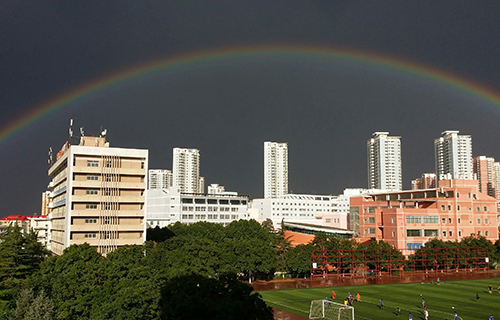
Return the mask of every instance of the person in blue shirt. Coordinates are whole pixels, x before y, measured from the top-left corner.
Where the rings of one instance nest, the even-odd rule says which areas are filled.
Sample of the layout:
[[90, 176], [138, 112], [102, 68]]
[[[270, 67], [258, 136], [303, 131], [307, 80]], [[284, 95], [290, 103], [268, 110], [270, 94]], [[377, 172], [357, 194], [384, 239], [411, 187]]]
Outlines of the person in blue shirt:
[[458, 316], [456, 312], [454, 312], [454, 320], [458, 320]]
[[494, 320], [494, 318], [492, 314], [489, 318], [489, 320]]
[[409, 320], [412, 320], [413, 318], [411, 313], [409, 313]]
[[382, 298], [380, 301], [380, 305], [381, 307], [379, 308], [383, 309], [384, 307], [384, 303]]
[[423, 297], [422, 300], [422, 308], [425, 309], [425, 301]]

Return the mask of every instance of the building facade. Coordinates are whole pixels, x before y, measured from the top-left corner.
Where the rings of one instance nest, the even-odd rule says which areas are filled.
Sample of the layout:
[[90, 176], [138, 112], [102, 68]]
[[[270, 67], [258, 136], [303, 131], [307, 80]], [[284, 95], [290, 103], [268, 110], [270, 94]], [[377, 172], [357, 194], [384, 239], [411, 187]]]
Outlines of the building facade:
[[282, 228], [283, 221], [292, 222], [300, 222], [318, 226], [326, 226], [344, 229], [347, 229], [347, 214], [339, 213], [337, 209], [339, 201], [337, 196], [325, 195], [288, 194], [279, 198], [253, 199], [251, 203], [251, 209], [254, 213], [251, 217], [261, 222], [267, 219], [272, 220], [275, 228]]
[[173, 151], [173, 167], [172, 171], [173, 177], [172, 186], [178, 187], [183, 193], [204, 193], [204, 178], [200, 176], [200, 153], [198, 149], [174, 148]]
[[473, 159], [473, 168], [474, 176], [477, 178], [479, 186], [479, 191], [500, 200], [500, 163], [496, 162], [494, 158], [490, 157], [482, 156], [478, 156]]
[[434, 143], [435, 149], [435, 159], [436, 173], [438, 180], [461, 179], [469, 180], [474, 179], [473, 174], [472, 149], [472, 139], [470, 135], [458, 135], [459, 131], [453, 131], [449, 130], [443, 132], [439, 138], [435, 139]]
[[414, 190], [425, 189], [436, 188], [436, 186], [437, 178], [435, 173], [424, 173], [421, 178], [413, 180], [412, 179], [411, 185], [411, 189]]
[[264, 198], [279, 198], [287, 194], [288, 194], [288, 143], [268, 142], [264, 142]]
[[358, 197], [351, 197], [350, 201], [351, 209], [349, 215], [349, 227], [362, 242], [366, 240], [382, 240], [388, 243], [405, 254], [411, 254], [415, 249], [419, 249], [426, 242], [434, 238], [440, 239], [444, 241], [459, 241], [465, 237], [473, 235], [481, 235], [494, 242], [498, 239], [497, 210], [498, 200], [485, 194], [479, 192], [477, 180], [439, 180], [439, 188], [396, 192], [380, 193]]
[[86, 243], [96, 248], [102, 255], [125, 245], [141, 245], [145, 239], [145, 190], [147, 185], [148, 155], [148, 150], [117, 148], [110, 148], [104, 137], [82, 137], [79, 145], [65, 145], [58, 154], [57, 161], [53, 163], [48, 172], [51, 179], [49, 186], [50, 191], [48, 248], [57, 255], [61, 255], [64, 249], [73, 244], [81, 244]]
[[162, 228], [177, 222], [188, 224], [204, 221], [214, 223], [218, 223], [225, 226], [233, 221], [243, 219], [247, 219], [248, 196], [234, 193], [214, 193], [210, 194], [190, 193], [182, 193], [178, 187], [172, 187], [168, 189], [150, 189], [147, 193], [147, 222], [148, 226], [153, 228], [157, 226]]
[[389, 132], [374, 132], [372, 138], [367, 141], [368, 189], [398, 190], [402, 190], [402, 172], [401, 149], [401, 144], [400, 137], [396, 136], [388, 136]]
[[148, 183], [148, 189], [166, 189], [172, 186], [173, 185], [172, 178], [172, 172], [171, 170], [159, 169], [150, 169], [148, 173], [149, 174]]

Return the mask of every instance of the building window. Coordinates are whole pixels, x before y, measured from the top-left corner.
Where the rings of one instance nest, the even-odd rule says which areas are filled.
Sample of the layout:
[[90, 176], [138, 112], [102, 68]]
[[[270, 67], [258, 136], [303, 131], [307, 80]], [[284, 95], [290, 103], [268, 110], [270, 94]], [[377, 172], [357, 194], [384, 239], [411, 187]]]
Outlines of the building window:
[[416, 229], [407, 229], [407, 237], [421, 237], [422, 235], [422, 230]]
[[441, 221], [442, 219], [442, 224], [446, 224], [446, 218], [442, 218]]
[[451, 224], [452, 224], [452, 218], [448, 218], [448, 223]]
[[451, 211], [451, 205], [448, 205], [448, 210]]
[[478, 231], [478, 236], [481, 236], [481, 231]]
[[97, 224], [97, 219], [85, 219], [85, 224]]
[[367, 219], [365, 217], [364, 221], [365, 225], [367, 223]]
[[462, 236], [462, 232], [460, 231], [458, 231], [459, 238], [460, 237]]
[[441, 205], [441, 210], [444, 211], [446, 210], [446, 206], [445, 205]]
[[95, 239], [97, 238], [97, 234], [95, 233], [85, 233], [84, 236], [85, 239]]
[[453, 232], [451, 231], [449, 231], [449, 236], [452, 237], [453, 236]]
[[460, 225], [461, 221], [461, 218], [458, 218], [458, 222]]
[[481, 220], [479, 217], [477, 220], [477, 224], [481, 224]]
[[479, 212], [480, 212], [480, 206], [476, 206], [476, 211]]
[[369, 217], [368, 220], [369, 218], [369, 223], [375, 223], [375, 217]]
[[393, 219], [395, 218], [391, 218], [391, 222], [393, 225], [395, 220]]
[[486, 206], [484, 206], [484, 211], [487, 212], [488, 211], [488, 207]]
[[392, 231], [392, 237], [395, 237], [395, 231]]
[[437, 216], [423, 216], [423, 222], [427, 224], [438, 224], [439, 222], [439, 217]]
[[87, 195], [98, 195], [98, 190], [96, 189], [87, 189], [86, 192]]
[[457, 194], [457, 198], [461, 197], [460, 196], [459, 192], [455, 193]]
[[87, 166], [90, 167], [98, 167], [99, 165], [99, 161], [91, 160], [87, 160]]
[[369, 234], [375, 234], [375, 228], [369, 228]]
[[87, 174], [87, 181], [98, 181], [99, 177], [98, 175], [92, 174]]
[[459, 212], [461, 208], [460, 205], [457, 205], [457, 209]]
[[364, 234], [367, 234], [367, 229], [364, 229]]
[[86, 204], [86, 209], [91, 210], [97, 210], [97, 204]]
[[429, 230], [424, 230], [424, 236], [427, 237], [438, 237], [438, 234], [439, 230], [435, 229], [427, 229]]
[[489, 224], [489, 221], [486, 217], [484, 220], [484, 224], [487, 225]]
[[485, 231], [485, 236], [489, 236], [489, 231]]
[[446, 231], [441, 232], [443, 233], [443, 237], [446, 237]]
[[408, 215], [407, 217], [406, 215], [406, 223], [422, 223], [422, 217], [420, 216], [412, 216]]

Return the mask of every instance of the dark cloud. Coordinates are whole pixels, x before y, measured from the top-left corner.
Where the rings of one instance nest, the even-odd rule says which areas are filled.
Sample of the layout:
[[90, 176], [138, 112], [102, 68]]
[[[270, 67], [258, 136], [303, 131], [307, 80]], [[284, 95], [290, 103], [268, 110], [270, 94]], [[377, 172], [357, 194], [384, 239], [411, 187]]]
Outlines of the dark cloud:
[[[410, 180], [434, 169], [433, 141], [443, 130], [454, 129], [473, 136], [473, 154], [493, 156], [500, 160], [498, 123], [500, 116], [498, 107], [467, 92], [418, 75], [365, 63], [304, 56], [279, 57], [249, 57], [166, 70], [144, 78], [138, 78], [88, 96], [45, 117], [0, 145], [0, 197], [5, 210], [0, 215], [40, 212], [40, 195], [48, 183], [46, 159], [49, 146], [57, 149], [66, 141], [69, 118], [74, 118], [76, 127], [83, 126], [88, 134], [98, 133], [101, 126], [108, 128], [108, 138], [112, 146], [150, 149], [150, 168], [171, 168], [172, 147], [200, 148], [202, 173], [208, 183], [221, 183], [228, 189], [260, 197], [263, 192], [263, 140], [289, 142], [290, 189], [297, 193], [337, 194], [346, 187], [366, 187], [366, 141], [374, 131], [386, 131], [402, 137], [404, 187], [409, 188]], [[5, 126], [46, 101], [96, 79], [145, 62], [180, 54], [230, 46], [277, 44], [347, 48], [395, 57], [456, 75], [500, 92], [498, 67], [500, 6], [494, 1], [481, 3], [440, 1], [426, 2], [367, 1], [363, 2], [299, 1], [174, 1], [152, 2], [123, 1], [109, 2], [22, 2], [10, 1], [0, 13], [0, 128]]]

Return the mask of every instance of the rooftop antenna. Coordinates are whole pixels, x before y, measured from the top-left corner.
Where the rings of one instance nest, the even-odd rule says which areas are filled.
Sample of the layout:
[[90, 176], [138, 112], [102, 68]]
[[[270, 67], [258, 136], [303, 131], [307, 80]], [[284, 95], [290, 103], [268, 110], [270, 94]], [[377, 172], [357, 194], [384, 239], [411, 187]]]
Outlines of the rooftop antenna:
[[100, 137], [105, 137], [107, 133], [107, 129], [105, 129], [101, 131]]
[[68, 144], [71, 145], [71, 142], [73, 134], [72, 126], [73, 124], [73, 119], [70, 119], [69, 133], [69, 137]]
[[84, 137], [84, 128], [82, 127], [80, 127], [80, 131], [81, 137]]

